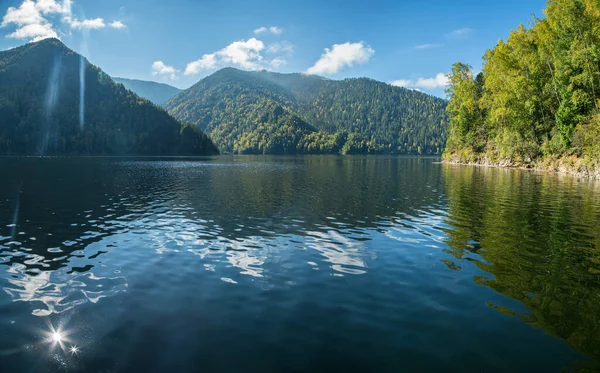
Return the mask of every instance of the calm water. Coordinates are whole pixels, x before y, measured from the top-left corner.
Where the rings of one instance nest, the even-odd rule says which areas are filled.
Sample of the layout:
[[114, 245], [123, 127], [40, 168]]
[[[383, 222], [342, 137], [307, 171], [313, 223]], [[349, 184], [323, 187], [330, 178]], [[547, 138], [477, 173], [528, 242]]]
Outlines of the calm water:
[[[600, 185], [571, 178], [514, 171], [434, 164], [434, 159], [371, 157], [217, 157], [209, 159], [0, 159], [0, 372], [289, 372], [526, 372], [599, 371], [600, 349]], [[60, 342], [51, 342], [53, 330], [60, 332]]]

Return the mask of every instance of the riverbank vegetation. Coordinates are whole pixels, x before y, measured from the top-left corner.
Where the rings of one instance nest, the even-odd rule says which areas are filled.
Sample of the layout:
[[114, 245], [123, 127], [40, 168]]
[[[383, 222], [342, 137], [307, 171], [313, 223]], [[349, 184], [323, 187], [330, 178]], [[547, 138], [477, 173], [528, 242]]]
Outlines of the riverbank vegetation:
[[444, 157], [447, 161], [467, 163], [483, 163], [546, 168], [573, 167], [582, 173], [596, 173], [600, 168], [600, 3], [595, 0], [549, 0], [544, 18], [535, 18], [530, 27], [520, 26], [511, 32], [507, 40], [500, 40], [496, 46], [485, 53], [483, 71], [475, 75], [471, 66], [457, 62], [452, 69], [447, 90], [450, 100], [447, 108], [450, 125]]

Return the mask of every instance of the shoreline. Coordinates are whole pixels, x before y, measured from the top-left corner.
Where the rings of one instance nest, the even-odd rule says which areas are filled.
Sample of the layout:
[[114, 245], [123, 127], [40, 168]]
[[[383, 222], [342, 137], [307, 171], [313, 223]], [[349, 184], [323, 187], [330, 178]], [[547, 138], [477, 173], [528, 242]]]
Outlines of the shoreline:
[[440, 163], [444, 164], [459, 165], [464, 165], [495, 168], [524, 170], [574, 176], [575, 177], [592, 181], [600, 181], [600, 160], [591, 165], [583, 159], [573, 156], [522, 163], [515, 162], [511, 160], [505, 160], [498, 162], [491, 161], [489, 158], [478, 159], [474, 161], [464, 161], [455, 156], [450, 156], [450, 159], [443, 159]]

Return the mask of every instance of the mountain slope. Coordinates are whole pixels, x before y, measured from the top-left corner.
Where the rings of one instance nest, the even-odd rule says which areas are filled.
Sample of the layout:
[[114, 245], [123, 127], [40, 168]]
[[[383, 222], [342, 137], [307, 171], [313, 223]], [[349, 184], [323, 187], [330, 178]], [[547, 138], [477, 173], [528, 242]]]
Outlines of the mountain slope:
[[175, 117], [198, 125], [208, 133], [218, 146], [223, 146], [213, 132], [220, 129], [221, 123], [228, 122], [230, 127], [240, 124], [239, 135], [243, 135], [248, 124], [238, 115], [248, 104], [255, 110], [267, 100], [271, 100], [291, 114], [300, 118], [314, 129], [310, 135], [305, 135], [297, 145], [297, 152], [322, 153], [340, 152], [344, 153], [379, 152], [415, 154], [441, 154], [446, 139], [445, 120], [445, 100], [414, 91], [363, 78], [337, 81], [311, 75], [297, 74], [281, 74], [263, 71], [249, 72], [226, 68], [204, 79], [163, 105]]
[[122, 85], [135, 93], [139, 96], [147, 99], [157, 105], [161, 105], [182, 91], [180, 89], [167, 84], [149, 81], [113, 77], [114, 81]]
[[56, 39], [47, 39], [36, 43], [32, 43], [0, 53], [0, 154], [112, 154], [135, 155], [194, 155], [215, 154], [217, 150], [210, 140], [195, 126], [185, 126], [148, 101], [139, 97], [113, 81], [109, 76]]
[[317, 131], [288, 109], [279, 103], [293, 99], [288, 92], [275, 85], [235, 69], [228, 68], [219, 71], [196, 84], [193, 89], [184, 91], [182, 100], [178, 95], [168, 102], [180, 119], [196, 124], [208, 133], [220, 150], [226, 152], [256, 154], [298, 154], [297, 145], [304, 136]]

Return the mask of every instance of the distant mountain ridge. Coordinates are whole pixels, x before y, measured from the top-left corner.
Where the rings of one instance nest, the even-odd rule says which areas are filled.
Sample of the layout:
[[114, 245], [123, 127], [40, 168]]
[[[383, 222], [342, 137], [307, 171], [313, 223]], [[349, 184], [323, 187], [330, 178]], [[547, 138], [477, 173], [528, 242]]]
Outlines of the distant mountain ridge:
[[197, 126], [183, 124], [170, 116], [167, 112], [116, 83], [99, 68], [91, 64], [84, 58], [68, 48], [59, 39], [47, 39], [0, 52], [0, 154], [28, 154], [51, 155], [67, 154], [170, 155], [205, 155], [218, 153], [216, 147]]
[[[446, 139], [446, 101], [423, 93], [394, 86], [367, 78], [332, 80], [313, 75], [297, 74], [282, 74], [264, 71], [243, 71], [232, 68], [224, 68], [205, 78], [166, 102], [163, 106], [174, 116], [183, 121], [196, 124], [205, 131], [222, 151], [236, 153], [344, 153], [442, 154]], [[281, 124], [272, 116], [260, 116], [260, 112], [269, 113], [273, 111], [280, 113], [276, 118], [287, 117], [294, 118], [292, 127], [277, 129]]]
[[134, 92], [139, 96], [147, 99], [157, 105], [161, 105], [182, 91], [182, 90], [167, 84], [163, 83], [133, 79], [129, 79], [116, 77], [111, 78], [117, 83], [122, 84], [128, 89]]

